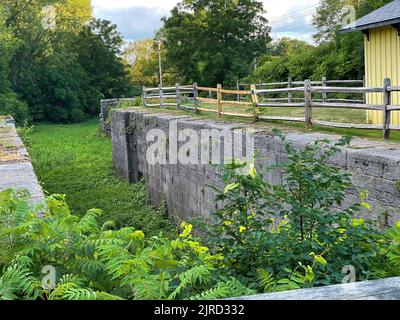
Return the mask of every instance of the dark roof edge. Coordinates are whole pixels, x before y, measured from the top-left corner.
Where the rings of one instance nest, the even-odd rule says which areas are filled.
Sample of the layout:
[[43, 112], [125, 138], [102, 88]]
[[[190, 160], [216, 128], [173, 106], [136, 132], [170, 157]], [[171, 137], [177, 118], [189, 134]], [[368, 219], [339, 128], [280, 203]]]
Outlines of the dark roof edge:
[[344, 28], [340, 30], [340, 33], [347, 33], [369, 29], [381, 27], [389, 25], [400, 24], [400, 18], [395, 18], [397, 19], [394, 19], [378, 22], [370, 24], [363, 25], [354, 27]]

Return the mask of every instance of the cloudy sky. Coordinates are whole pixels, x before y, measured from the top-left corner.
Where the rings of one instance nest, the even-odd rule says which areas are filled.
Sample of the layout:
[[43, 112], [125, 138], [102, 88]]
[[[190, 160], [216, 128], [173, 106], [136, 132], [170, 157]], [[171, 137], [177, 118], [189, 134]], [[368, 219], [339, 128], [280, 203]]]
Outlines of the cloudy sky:
[[[120, 31], [127, 40], [133, 40], [152, 37], [157, 29], [161, 26], [160, 18], [165, 17], [179, 0], [92, 0], [95, 17], [110, 20], [118, 25]], [[266, 15], [269, 20], [272, 27], [272, 35], [274, 39], [286, 36], [311, 42], [313, 34], [315, 30], [311, 24], [311, 19], [319, 0], [261, 0], [265, 3]]]

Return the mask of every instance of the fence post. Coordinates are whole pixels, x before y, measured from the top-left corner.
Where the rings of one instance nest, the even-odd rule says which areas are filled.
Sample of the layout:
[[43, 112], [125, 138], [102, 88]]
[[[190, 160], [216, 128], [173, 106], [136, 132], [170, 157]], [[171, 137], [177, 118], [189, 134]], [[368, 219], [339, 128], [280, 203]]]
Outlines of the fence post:
[[237, 101], [240, 102], [240, 92], [239, 94], [240, 88], [240, 82], [241, 81], [237, 80], [237, 92], [238, 90], [237, 97]]
[[[328, 78], [324, 77], [322, 79], [322, 87], [327, 87], [327, 79]], [[327, 98], [327, 94], [326, 92], [322, 92], [322, 102], [326, 102]]]
[[163, 105], [163, 89], [160, 83], [159, 88], [159, 92], [160, 106], [162, 109]]
[[[292, 103], [293, 97], [292, 92], [289, 91], [288, 94], [288, 103]], [[289, 89], [292, 88], [292, 79], [290, 76], [288, 79], [288, 87]]]
[[198, 90], [197, 86], [198, 87], [197, 83], [193, 83], [193, 95], [194, 103], [194, 107], [196, 114], [198, 111], [199, 102], [198, 95]]
[[[365, 91], [363, 94], [363, 103], [366, 104], [367, 104], [367, 94]], [[367, 85], [366, 81], [366, 77], [367, 76], [363, 75], [363, 87], [365, 88]]]
[[222, 94], [221, 89], [222, 91], [222, 86], [223, 85], [219, 84], [217, 86], [217, 104], [218, 116], [221, 116], [222, 110]]
[[390, 139], [390, 131], [391, 115], [391, 111], [387, 109], [389, 108], [387, 107], [391, 105], [391, 90], [388, 89], [391, 85], [391, 79], [387, 78], [384, 81], [384, 115], [383, 134], [383, 138], [387, 140], [388, 139]]
[[312, 104], [311, 106], [312, 100], [311, 86], [311, 82], [308, 78], [308, 80], [305, 80], [304, 85], [305, 105], [305, 118], [306, 128], [307, 130], [311, 129], [312, 125]]
[[251, 93], [253, 108], [253, 114], [254, 120], [255, 122], [259, 120], [258, 113], [258, 98], [256, 90], [256, 85], [252, 84], [251, 87]]
[[143, 95], [142, 93], [142, 99], [144, 107], [147, 107], [147, 95], [146, 88], [144, 85], [142, 88]]
[[180, 84], [178, 83], [176, 83], [176, 99], [177, 109], [180, 109], [181, 101], [180, 88]]

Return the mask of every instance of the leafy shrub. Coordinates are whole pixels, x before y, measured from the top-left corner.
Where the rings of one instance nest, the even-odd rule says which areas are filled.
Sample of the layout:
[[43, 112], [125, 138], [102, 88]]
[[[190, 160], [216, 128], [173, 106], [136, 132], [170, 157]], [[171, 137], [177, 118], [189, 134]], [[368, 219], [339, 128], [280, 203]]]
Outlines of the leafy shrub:
[[134, 106], [142, 106], [143, 102], [142, 103], [142, 98], [139, 96], [135, 98], [134, 102]]
[[26, 120], [25, 119], [22, 126], [18, 128], [17, 129], [19, 137], [20, 137], [25, 145], [26, 146], [28, 146], [30, 143], [30, 137], [29, 139], [30, 134], [34, 131], [34, 125], [30, 125], [28, 121]]
[[[218, 255], [214, 255], [195, 238], [191, 235], [192, 225], [182, 224], [182, 233], [172, 241], [161, 235], [147, 239], [142, 231], [129, 228], [115, 229], [112, 220], [100, 226], [96, 220], [103, 214], [100, 210], [91, 210], [81, 219], [71, 214], [62, 196], [58, 195], [49, 196], [45, 204], [31, 208], [27, 202], [29, 195], [20, 191], [8, 190], [0, 193], [0, 299], [45, 299], [53, 300], [66, 299], [70, 300], [155, 299], [177, 299], [188, 298], [195, 299], [218, 298], [255, 293], [233, 278], [225, 278], [219, 275], [218, 269], [222, 266], [222, 258]], [[57, 281], [53, 288], [42, 287], [42, 268], [49, 265], [55, 267], [57, 272]]]
[[28, 107], [25, 103], [17, 99], [16, 95], [11, 93], [5, 94], [0, 94], [0, 115], [11, 115], [15, 119], [17, 124], [21, 124], [25, 121], [30, 119]]
[[[208, 225], [200, 224], [204, 233], [203, 241], [192, 235], [192, 226], [183, 222], [181, 234], [173, 238], [161, 234], [146, 239], [144, 232], [128, 227], [118, 229], [115, 222], [103, 220], [101, 210], [89, 210], [82, 219], [71, 214], [63, 196], [51, 195], [44, 204], [32, 208], [28, 204], [27, 193], [10, 190], [0, 193], [0, 299], [217, 299], [263, 292], [273, 292], [339, 283], [343, 280], [342, 268], [349, 265], [355, 267], [358, 281], [400, 275], [400, 223], [388, 232], [379, 231], [375, 224], [360, 217], [361, 209], [369, 209], [363, 194], [360, 202], [344, 209], [339, 209], [348, 188], [352, 186], [350, 176], [330, 164], [328, 160], [350, 141], [345, 137], [335, 144], [325, 141], [319, 141], [309, 145], [302, 150], [297, 150], [280, 135], [288, 155], [287, 160], [272, 169], [282, 170], [285, 181], [282, 186], [268, 185], [252, 165], [235, 162], [225, 167], [224, 179], [227, 185], [217, 198], [226, 204], [214, 214], [214, 219]], [[42, 268], [46, 265], [54, 266], [57, 271], [57, 284], [50, 289], [42, 287]]]
[[385, 240], [390, 244], [388, 246], [383, 248], [382, 252], [387, 259], [387, 263], [385, 263], [381, 268], [374, 266], [374, 271], [378, 276], [382, 278], [391, 277], [396, 277], [400, 276], [400, 220], [387, 232]]
[[[212, 225], [199, 224], [207, 236], [207, 242], [214, 252], [223, 256], [229, 275], [237, 278], [245, 284], [261, 290], [277, 289], [276, 285], [287, 285], [285, 289], [342, 283], [342, 268], [349, 264], [356, 268], [358, 281], [377, 277], [377, 273], [373, 271], [373, 267], [378, 269], [386, 263], [386, 258], [382, 253], [385, 246], [384, 236], [372, 222], [360, 218], [361, 209], [370, 207], [363, 200], [345, 209], [339, 209], [348, 189], [352, 186], [350, 176], [329, 163], [329, 159], [351, 140], [344, 138], [334, 145], [327, 140], [314, 142], [301, 150], [297, 150], [279, 133], [287, 154], [287, 160], [271, 169], [283, 171], [284, 183], [281, 187], [268, 184], [252, 165], [235, 162], [225, 167], [224, 179], [227, 185], [217, 198], [223, 202], [225, 207], [215, 213]], [[261, 271], [262, 281], [259, 281]]]
[[87, 114], [85, 114], [82, 110], [75, 108], [70, 111], [70, 115], [71, 122], [75, 123], [76, 122], [81, 122], [87, 119], [88, 118]]

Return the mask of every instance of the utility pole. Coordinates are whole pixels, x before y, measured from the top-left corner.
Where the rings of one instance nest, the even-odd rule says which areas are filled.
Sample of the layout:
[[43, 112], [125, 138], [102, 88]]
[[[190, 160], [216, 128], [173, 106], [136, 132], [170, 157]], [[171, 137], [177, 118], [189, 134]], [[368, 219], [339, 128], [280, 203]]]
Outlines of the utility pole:
[[161, 40], [158, 40], [158, 48], [159, 64], [159, 74], [160, 86], [163, 87], [163, 80], [162, 69], [161, 52], [161, 44], [162, 44]]

